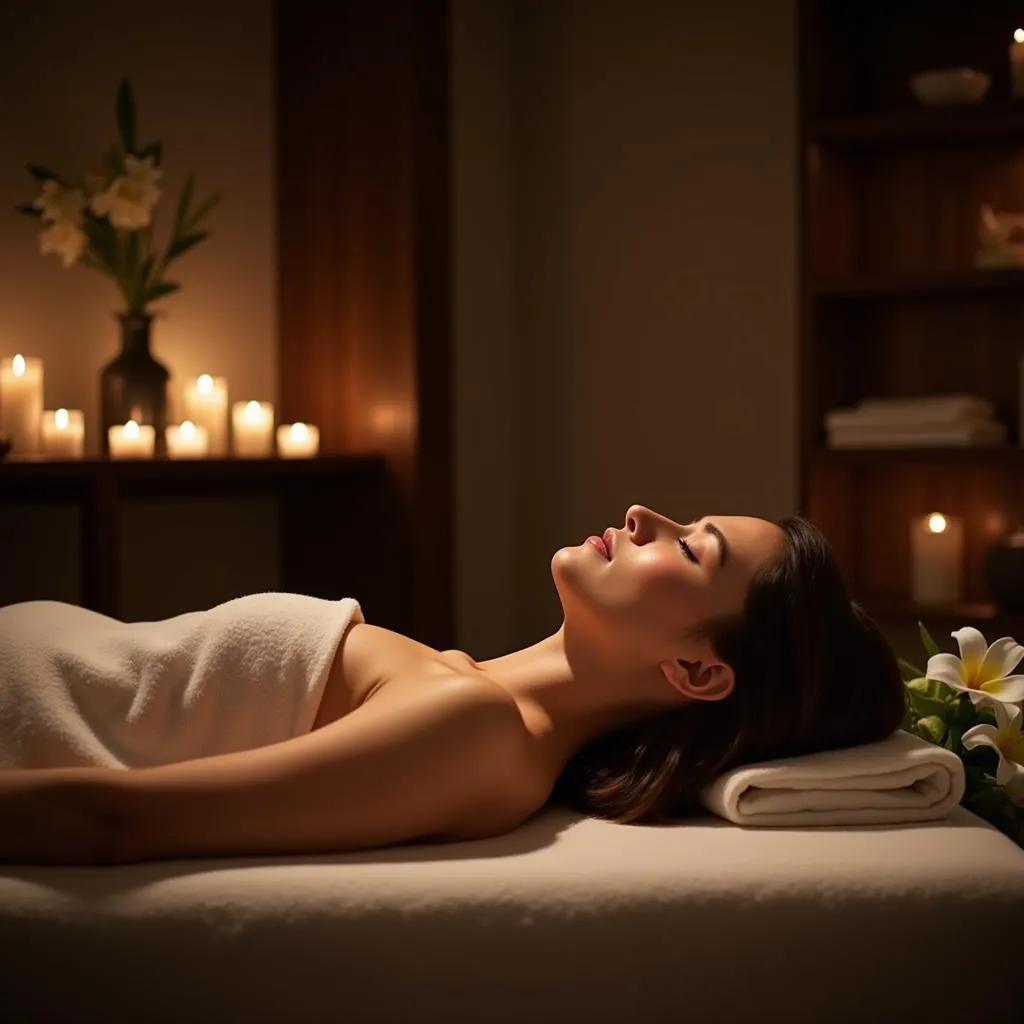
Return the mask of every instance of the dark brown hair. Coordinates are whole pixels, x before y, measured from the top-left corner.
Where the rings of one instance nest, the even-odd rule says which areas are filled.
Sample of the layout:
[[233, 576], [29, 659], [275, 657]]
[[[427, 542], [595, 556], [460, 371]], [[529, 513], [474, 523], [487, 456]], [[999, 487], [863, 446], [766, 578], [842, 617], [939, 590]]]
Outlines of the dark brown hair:
[[732, 694], [718, 701], [697, 701], [675, 711], [659, 714], [592, 740], [573, 755], [557, 781], [550, 799], [592, 815], [623, 823], [655, 821], [704, 812], [698, 800], [699, 792], [721, 774], [739, 765], [874, 742], [900, 728], [905, 714], [905, 692], [896, 659], [876, 624], [850, 598], [825, 537], [802, 516], [777, 521], [785, 538], [780, 556], [753, 575], [741, 613], [700, 625], [697, 632], [709, 639], [718, 656], [733, 668], [736, 680]]

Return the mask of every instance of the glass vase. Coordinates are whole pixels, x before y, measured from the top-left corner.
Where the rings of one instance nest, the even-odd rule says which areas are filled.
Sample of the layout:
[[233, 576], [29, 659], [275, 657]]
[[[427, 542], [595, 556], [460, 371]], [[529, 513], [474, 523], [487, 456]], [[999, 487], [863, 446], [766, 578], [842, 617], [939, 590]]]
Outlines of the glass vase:
[[101, 370], [101, 452], [109, 458], [109, 428], [133, 419], [140, 424], [151, 424], [154, 428], [154, 457], [163, 457], [166, 453], [165, 433], [167, 410], [167, 391], [170, 374], [166, 367], [153, 357], [149, 347], [153, 316], [148, 314], [118, 314], [121, 327], [121, 351]]

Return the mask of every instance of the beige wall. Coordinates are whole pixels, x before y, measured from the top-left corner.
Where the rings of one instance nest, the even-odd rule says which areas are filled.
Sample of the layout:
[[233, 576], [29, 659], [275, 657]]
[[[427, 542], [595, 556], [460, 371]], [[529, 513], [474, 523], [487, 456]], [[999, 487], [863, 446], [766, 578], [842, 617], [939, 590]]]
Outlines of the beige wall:
[[560, 623], [559, 608], [548, 570], [552, 551], [620, 522], [634, 500], [682, 517], [712, 512], [780, 516], [795, 509], [796, 256], [795, 31], [792, 3], [683, 4], [670, 0], [513, 0], [491, 3], [456, 0], [454, 45], [458, 368], [458, 615], [460, 644], [481, 656], [534, 640]]
[[[181, 379], [207, 371], [227, 377], [232, 398], [276, 399], [276, 340], [272, 0], [179, 0], [171, 4], [122, 0], [9, 0], [0, 7], [0, 91], [4, 109], [0, 171], [0, 357], [18, 351], [44, 358], [46, 406], [84, 409], [89, 450], [98, 449], [98, 373], [116, 351], [119, 296], [110, 280], [83, 268], [63, 269], [55, 258], [38, 256], [34, 223], [9, 211], [14, 204], [32, 199], [34, 186], [23, 166], [31, 161], [71, 175], [115, 140], [114, 99], [120, 75], [130, 77], [137, 93], [139, 134], [163, 142], [166, 172], [158, 221], [165, 224], [187, 172], [195, 169], [200, 194], [223, 187], [227, 198], [210, 220], [213, 236], [176, 265], [183, 290], [161, 305], [167, 316], [154, 325], [154, 352], [173, 373], [172, 398]], [[273, 510], [263, 502], [131, 508], [126, 523], [126, 602], [129, 616], [158, 614], [182, 601], [196, 606], [222, 596], [234, 571], [245, 586], [273, 584]], [[0, 509], [0, 600], [33, 595], [45, 576], [50, 594], [76, 599], [74, 519], [60, 512]], [[265, 540], [236, 558], [238, 523], [242, 519]], [[170, 536], [147, 546], [146, 537], [157, 533], [151, 514], [175, 524]], [[187, 582], [170, 590], [153, 582], [175, 573]]]

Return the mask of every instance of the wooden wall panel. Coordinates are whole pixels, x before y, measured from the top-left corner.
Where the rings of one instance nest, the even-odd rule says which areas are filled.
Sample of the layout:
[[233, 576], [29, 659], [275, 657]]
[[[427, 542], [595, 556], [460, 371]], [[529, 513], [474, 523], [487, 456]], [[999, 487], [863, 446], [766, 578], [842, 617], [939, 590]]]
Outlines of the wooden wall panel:
[[280, 412], [283, 419], [316, 421], [325, 453], [384, 452], [392, 474], [399, 526], [383, 532], [383, 521], [366, 523], [351, 543], [377, 546], [384, 571], [400, 565], [405, 583], [386, 624], [434, 645], [449, 646], [452, 629], [452, 517], [449, 220], [449, 12], [446, 0], [280, 0], [277, 10], [278, 243]]

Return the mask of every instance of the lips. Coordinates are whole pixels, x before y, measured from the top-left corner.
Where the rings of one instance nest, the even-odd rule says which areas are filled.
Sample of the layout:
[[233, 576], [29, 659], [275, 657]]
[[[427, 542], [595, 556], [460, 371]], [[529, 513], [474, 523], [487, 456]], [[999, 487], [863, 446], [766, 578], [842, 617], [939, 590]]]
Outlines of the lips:
[[607, 550], [609, 560], [613, 557], [614, 535], [614, 531], [610, 528], [608, 528], [601, 537]]
[[587, 538], [587, 542], [596, 548], [602, 555], [606, 559], [610, 560], [611, 556], [610, 552], [602, 538], [595, 536], [591, 536]]

